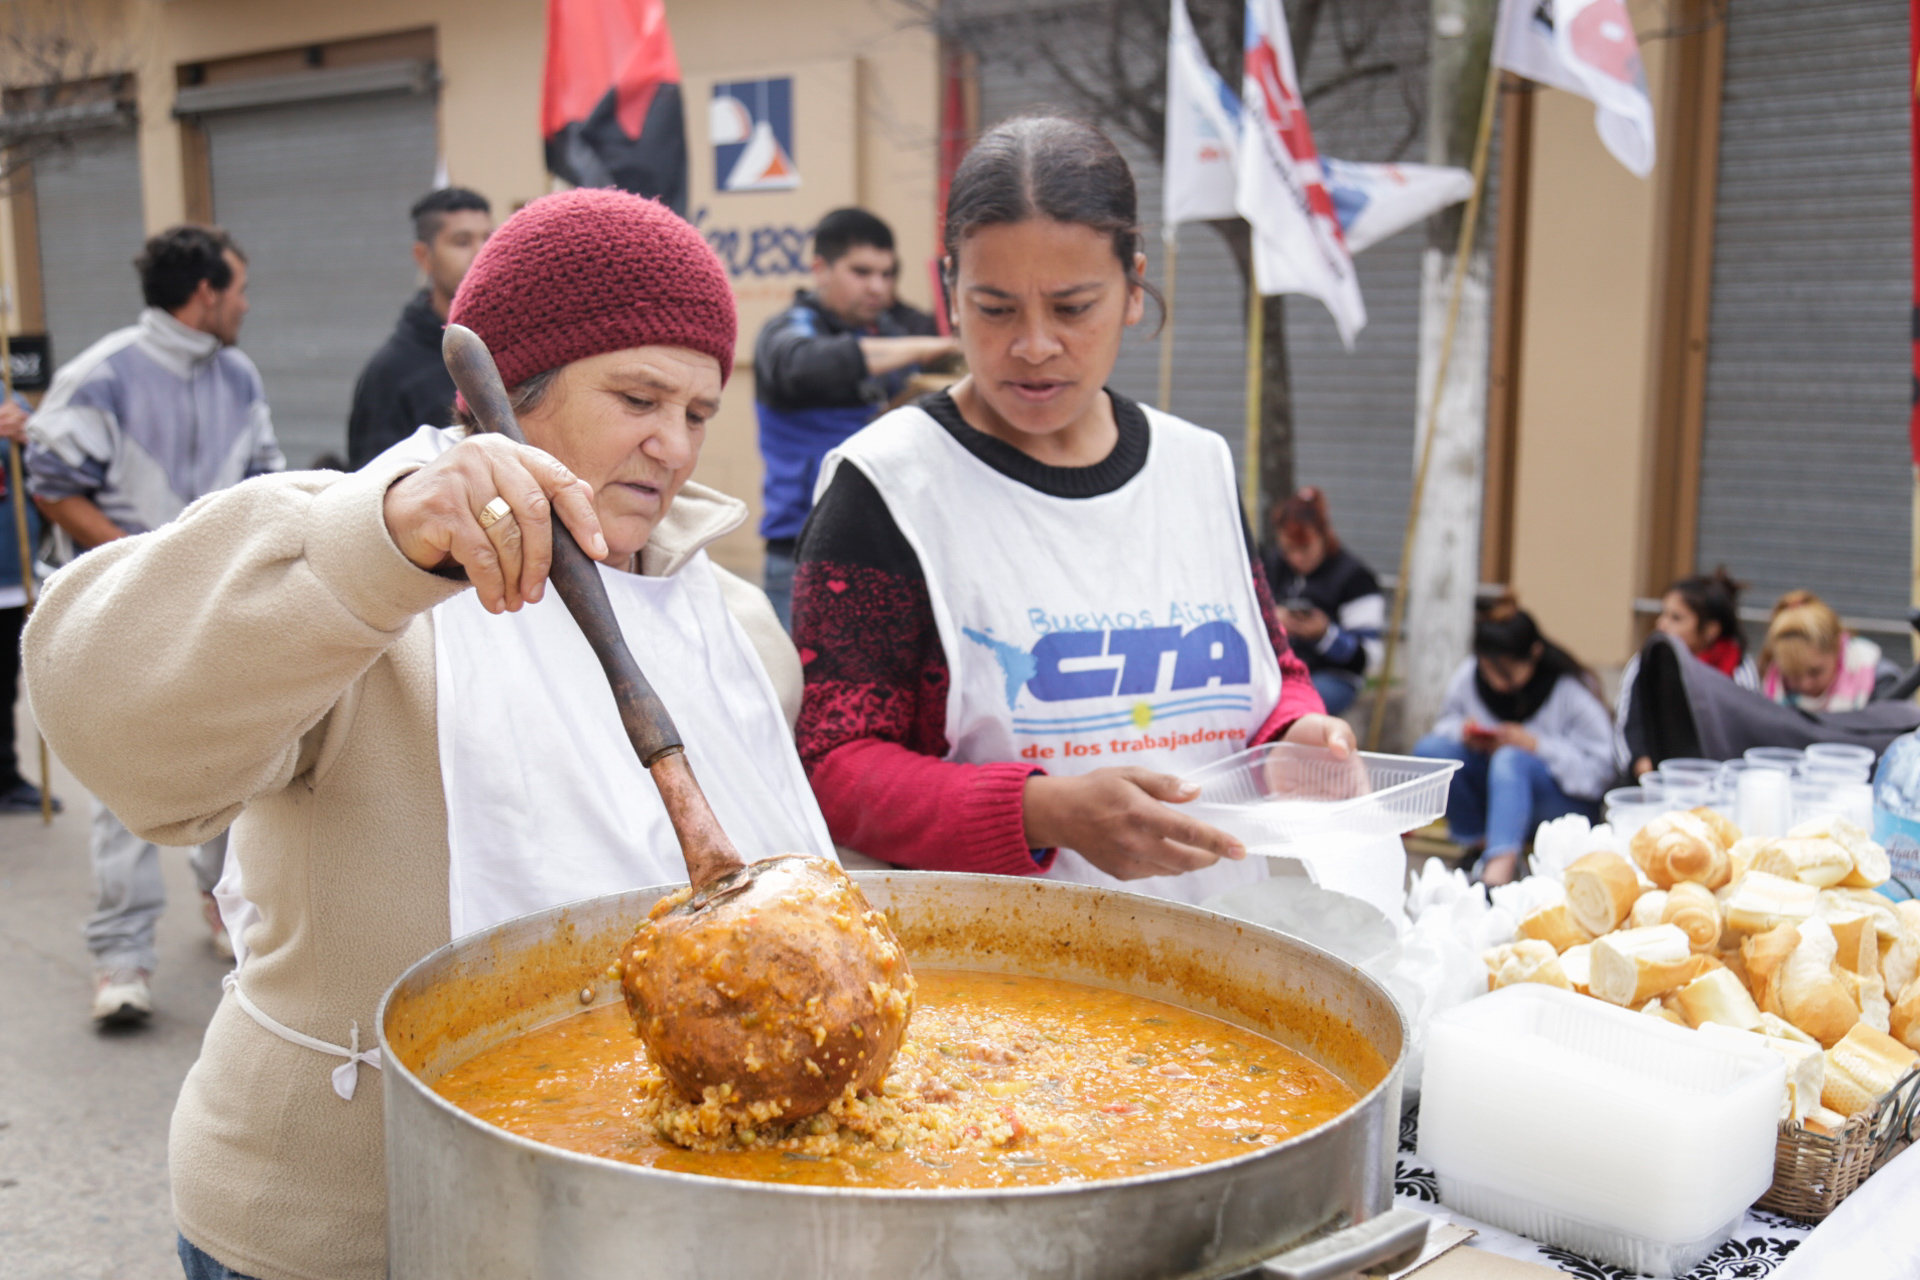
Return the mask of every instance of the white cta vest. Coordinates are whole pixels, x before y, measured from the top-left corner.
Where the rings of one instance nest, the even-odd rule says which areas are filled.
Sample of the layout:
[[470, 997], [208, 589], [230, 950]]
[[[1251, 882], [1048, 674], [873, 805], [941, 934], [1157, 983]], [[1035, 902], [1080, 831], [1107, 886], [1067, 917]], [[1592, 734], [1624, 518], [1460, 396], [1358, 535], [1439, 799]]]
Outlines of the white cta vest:
[[[950, 759], [971, 763], [1028, 761], [1058, 776], [1129, 764], [1182, 775], [1243, 748], [1279, 700], [1281, 674], [1256, 598], [1229, 453], [1219, 435], [1150, 409], [1147, 465], [1117, 491], [1090, 498], [1051, 497], [987, 467], [923, 410], [903, 407], [882, 417], [827, 456], [816, 493], [824, 493], [840, 463], [855, 465], [872, 481], [919, 560], [951, 676], [945, 723]], [[1180, 876], [1120, 882], [1063, 848], [1049, 875], [1193, 902], [1266, 876], [1264, 859], [1224, 863]]]

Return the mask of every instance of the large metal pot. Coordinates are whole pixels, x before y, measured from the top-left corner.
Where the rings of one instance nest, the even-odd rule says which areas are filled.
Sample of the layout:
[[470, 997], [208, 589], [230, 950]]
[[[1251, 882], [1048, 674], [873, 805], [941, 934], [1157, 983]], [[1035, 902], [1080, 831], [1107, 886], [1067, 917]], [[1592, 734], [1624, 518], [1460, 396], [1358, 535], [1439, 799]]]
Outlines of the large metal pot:
[[398, 1280], [573, 1280], [667, 1276], [826, 1280], [1045, 1277], [1082, 1280], [1233, 1276], [1291, 1249], [1266, 1275], [1329, 1276], [1399, 1252], [1425, 1228], [1389, 1213], [1399, 1113], [1404, 1026], [1389, 995], [1355, 968], [1298, 940], [1195, 908], [1121, 892], [1052, 881], [937, 873], [871, 872], [854, 876], [875, 906], [886, 910], [915, 964], [1060, 977], [1156, 997], [1268, 1035], [1308, 1054], [1356, 1088], [1361, 1102], [1333, 1121], [1289, 1141], [1227, 1161], [1155, 1175], [1056, 1187], [968, 1191], [891, 1191], [774, 1185], [665, 1172], [556, 1149], [489, 1126], [441, 1099], [430, 1083], [477, 1051], [582, 1008], [621, 998], [607, 965], [663, 888], [602, 897], [520, 918], [444, 946], [404, 973], [380, 1008], [389, 1192], [390, 1274]]

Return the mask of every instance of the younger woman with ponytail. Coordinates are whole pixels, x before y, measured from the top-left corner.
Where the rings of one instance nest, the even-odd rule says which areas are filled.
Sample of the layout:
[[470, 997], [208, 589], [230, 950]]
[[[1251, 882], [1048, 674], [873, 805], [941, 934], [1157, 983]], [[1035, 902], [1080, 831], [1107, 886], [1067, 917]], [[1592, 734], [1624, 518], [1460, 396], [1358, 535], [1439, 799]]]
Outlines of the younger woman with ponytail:
[[799, 548], [792, 620], [807, 678], [797, 739], [835, 843], [897, 866], [1062, 877], [1195, 901], [1266, 874], [1232, 836], [1179, 811], [1196, 792], [1178, 777], [1249, 746], [1277, 739], [1353, 751], [1351, 729], [1326, 714], [1278, 619], [1239, 509], [1232, 460], [1222, 437], [1107, 390], [1125, 329], [1141, 320], [1148, 292], [1135, 186], [1124, 158], [1098, 129], [1064, 118], [1019, 118], [991, 129], [959, 166], [950, 189], [944, 249], [951, 313], [970, 375], [952, 389], [880, 418], [829, 455]]

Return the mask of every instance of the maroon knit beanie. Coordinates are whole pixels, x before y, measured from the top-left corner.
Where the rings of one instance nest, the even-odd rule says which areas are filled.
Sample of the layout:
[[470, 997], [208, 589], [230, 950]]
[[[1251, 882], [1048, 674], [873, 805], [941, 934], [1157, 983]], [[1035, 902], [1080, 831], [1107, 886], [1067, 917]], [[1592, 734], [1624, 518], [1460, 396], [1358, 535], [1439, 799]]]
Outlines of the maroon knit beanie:
[[721, 262], [695, 229], [660, 203], [621, 191], [583, 188], [542, 197], [524, 206], [497, 230], [474, 260], [451, 304], [449, 320], [473, 329], [487, 345], [509, 389], [532, 376], [595, 355], [649, 345], [682, 347], [714, 356], [720, 363], [723, 383], [731, 376], [737, 327], [733, 295]]

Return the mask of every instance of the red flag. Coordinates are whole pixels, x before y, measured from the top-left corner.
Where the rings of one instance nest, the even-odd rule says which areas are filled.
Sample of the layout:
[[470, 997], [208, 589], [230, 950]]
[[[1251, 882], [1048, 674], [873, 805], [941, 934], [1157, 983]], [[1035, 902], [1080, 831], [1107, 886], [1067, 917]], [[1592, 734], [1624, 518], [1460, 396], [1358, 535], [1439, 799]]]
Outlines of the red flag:
[[541, 122], [549, 171], [579, 186], [614, 187], [661, 199], [684, 217], [687, 195], [687, 153], [678, 61], [666, 20], [664, 0], [549, 0], [547, 52]]

